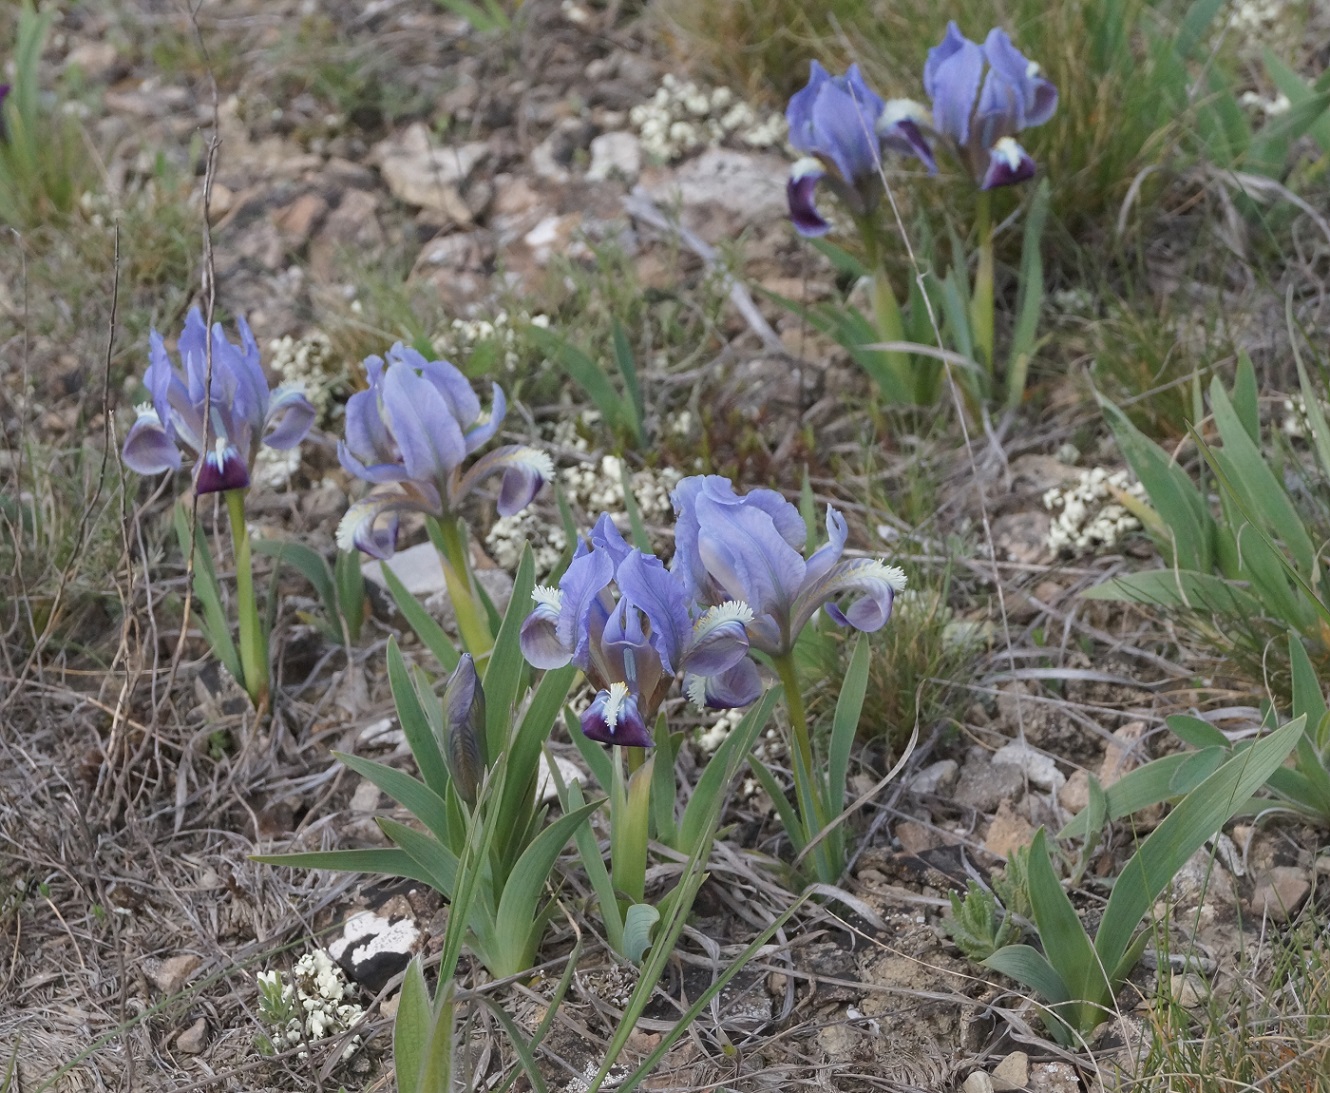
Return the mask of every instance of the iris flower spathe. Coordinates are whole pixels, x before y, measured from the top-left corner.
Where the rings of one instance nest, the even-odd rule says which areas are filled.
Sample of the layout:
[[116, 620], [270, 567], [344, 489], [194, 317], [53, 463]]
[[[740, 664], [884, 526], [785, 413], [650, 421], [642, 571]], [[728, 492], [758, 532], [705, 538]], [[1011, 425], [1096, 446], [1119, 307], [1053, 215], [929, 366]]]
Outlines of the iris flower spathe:
[[919, 128], [919, 117], [915, 111], [899, 109], [897, 102], [887, 103], [866, 85], [857, 66], [852, 64], [844, 76], [831, 76], [819, 62], [812, 61], [809, 84], [791, 98], [786, 111], [790, 144], [804, 156], [793, 166], [786, 190], [793, 224], [802, 235], [819, 237], [831, 228], [815, 207], [815, 190], [824, 181], [855, 217], [864, 217], [874, 208], [882, 193], [880, 175], [884, 149], [917, 155], [932, 169], [932, 155]]
[[181, 467], [180, 444], [199, 455], [195, 468], [195, 491], [200, 494], [247, 488], [260, 443], [279, 450], [293, 448], [303, 440], [313, 424], [316, 410], [299, 388], [280, 387], [271, 392], [261, 366], [255, 338], [243, 317], [236, 318], [242, 344], [231, 344], [218, 322], [211, 331], [211, 381], [208, 385], [208, 333], [200, 310], [196, 307], [189, 312], [176, 348], [183, 368], [173, 367], [160, 334], [153, 329], [150, 339], [150, 363], [144, 379], [152, 401], [137, 408], [137, 419], [124, 439], [123, 460], [132, 470], [148, 476]]
[[746, 626], [751, 646], [776, 658], [790, 654], [802, 628], [820, 607], [838, 624], [870, 632], [881, 628], [890, 618], [895, 594], [905, 588], [906, 578], [901, 569], [872, 558], [842, 558], [848, 532], [843, 515], [828, 506], [826, 526], [829, 540], [804, 559], [806, 528], [798, 509], [775, 491], [761, 488], [739, 496], [728, 479], [720, 476], [691, 476], [680, 481], [672, 496], [677, 517], [674, 570], [680, 574], [694, 602], [705, 605], [732, 599], [748, 603], [754, 616]]
[[[653, 744], [649, 726], [676, 673], [684, 672], [684, 686], [695, 702], [714, 708], [733, 708], [749, 704], [759, 696], [762, 687], [754, 665], [747, 659], [748, 641], [744, 628], [752, 614], [744, 603], [726, 602], [691, 616], [683, 583], [654, 556], [629, 547], [607, 515], [601, 516], [591, 533], [589, 545], [581, 543], [558, 588], [540, 587], [534, 591], [536, 606], [523, 625], [520, 644], [527, 661], [539, 668], [558, 668], [572, 661], [586, 673], [598, 693], [581, 718], [582, 729], [591, 740], [641, 748]], [[609, 587], [617, 586], [617, 600]]]
[[1048, 122], [1056, 110], [1059, 92], [1015, 46], [1004, 30], [993, 28], [981, 46], [965, 37], [954, 22], [950, 22], [942, 42], [929, 52], [923, 75], [924, 88], [932, 100], [933, 130], [948, 141], [982, 190], [1021, 182], [1035, 174], [1035, 162], [1015, 138], [1020, 131]]
[[511, 516], [527, 506], [554, 470], [549, 455], [531, 447], [512, 445], [489, 451], [463, 471], [464, 460], [495, 437], [507, 410], [502, 390], [493, 384], [493, 404], [487, 416], [465, 375], [449, 362], [429, 359], [398, 342], [389, 350], [386, 361], [375, 355], [366, 359], [369, 388], [352, 396], [346, 405], [346, 436], [337, 450], [344, 469], [375, 485], [368, 495], [351, 505], [339, 526], [337, 536], [341, 549], [357, 548], [382, 559], [392, 555], [400, 513], [411, 510], [442, 517], [453, 512], [463, 497], [481, 480], [497, 473], [502, 475], [497, 507], [500, 515]]

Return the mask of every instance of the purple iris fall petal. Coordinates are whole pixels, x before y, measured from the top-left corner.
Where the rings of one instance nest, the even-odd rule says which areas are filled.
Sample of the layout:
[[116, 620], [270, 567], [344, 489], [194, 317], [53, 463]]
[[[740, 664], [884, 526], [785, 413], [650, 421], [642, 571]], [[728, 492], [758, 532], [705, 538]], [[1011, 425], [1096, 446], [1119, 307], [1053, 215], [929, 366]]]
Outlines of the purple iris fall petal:
[[1034, 175], [1036, 168], [1034, 161], [1022, 147], [1008, 136], [997, 142], [989, 152], [989, 164], [981, 184], [981, 189], [987, 190], [1024, 181]]
[[816, 208], [815, 197], [819, 182], [826, 176], [816, 160], [806, 159], [796, 163], [787, 182], [787, 199], [792, 223], [798, 232], [806, 237], [821, 237], [831, 230], [831, 224], [823, 218]]
[[654, 741], [639, 708], [637, 697], [619, 683], [597, 694], [592, 704], [581, 716], [582, 729], [587, 738], [603, 743], [631, 747], [654, 747]]
[[313, 425], [316, 410], [302, 392], [288, 387], [271, 393], [261, 367], [257, 343], [244, 318], [237, 318], [240, 345], [230, 342], [219, 323], [209, 332], [200, 309], [192, 308], [176, 345], [180, 366], [174, 366], [159, 332], [150, 333], [149, 366], [143, 378], [152, 398], [151, 409], [140, 409], [138, 419], [127, 435], [123, 453], [127, 465], [141, 473], [157, 473], [180, 466], [179, 454], [172, 459], [167, 448], [178, 444], [196, 453], [195, 487], [199, 494], [247, 488], [260, 444], [285, 449], [297, 447]]

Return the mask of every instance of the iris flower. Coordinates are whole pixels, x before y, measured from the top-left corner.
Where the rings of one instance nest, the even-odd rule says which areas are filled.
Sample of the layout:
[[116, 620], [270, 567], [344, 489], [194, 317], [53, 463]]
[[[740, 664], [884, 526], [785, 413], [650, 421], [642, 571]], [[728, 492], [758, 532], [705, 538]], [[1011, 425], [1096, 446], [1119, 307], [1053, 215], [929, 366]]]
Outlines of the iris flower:
[[195, 491], [200, 494], [247, 488], [260, 443], [279, 450], [293, 448], [303, 440], [314, 422], [316, 410], [299, 388], [281, 387], [271, 392], [260, 364], [258, 347], [245, 319], [236, 318], [242, 345], [232, 345], [218, 323], [212, 327], [211, 393], [208, 397], [207, 356], [208, 334], [200, 309], [190, 309], [177, 349], [183, 368], [173, 367], [160, 334], [154, 329], [150, 337], [150, 363], [144, 379], [152, 401], [137, 407], [137, 419], [127, 434], [123, 449], [124, 463], [139, 474], [151, 475], [181, 467], [181, 444], [198, 455], [194, 473]]
[[842, 558], [847, 536], [846, 522], [840, 513], [828, 506], [826, 524], [829, 540], [804, 559], [806, 528], [798, 509], [775, 491], [761, 488], [739, 496], [728, 479], [720, 476], [692, 476], [681, 480], [671, 496], [678, 518], [675, 531], [676, 551], [672, 569], [680, 575], [692, 600], [701, 605], [737, 599], [749, 605], [754, 615], [746, 627], [751, 646], [777, 659], [790, 654], [801, 630], [820, 607], [838, 624], [870, 632], [882, 628], [890, 617], [895, 594], [905, 588], [906, 578], [901, 569], [872, 558]]
[[821, 236], [831, 229], [814, 204], [816, 187], [824, 181], [856, 217], [866, 216], [882, 196], [880, 176], [883, 151], [888, 149], [917, 155], [932, 169], [932, 155], [919, 128], [919, 114], [913, 109], [901, 109], [898, 102], [887, 103], [866, 85], [856, 65], [851, 65], [845, 76], [832, 77], [817, 61], [812, 61], [809, 84], [791, 98], [786, 111], [791, 145], [805, 156], [793, 166], [786, 190], [793, 224], [805, 236]]
[[[497, 506], [500, 515], [511, 516], [527, 506], [554, 470], [549, 455], [529, 447], [512, 445], [490, 451], [463, 470], [464, 460], [495, 437], [507, 410], [502, 389], [493, 384], [493, 404], [487, 416], [464, 374], [447, 361], [428, 361], [418, 352], [399, 343], [390, 348], [386, 360], [374, 355], [365, 360], [370, 387], [347, 400], [345, 439], [338, 446], [339, 461], [348, 472], [376, 486], [366, 497], [352, 504], [338, 527], [337, 542], [344, 551], [355, 547], [382, 559], [393, 554], [399, 515], [408, 510], [442, 517], [454, 512], [459, 502], [479, 481], [497, 473], [503, 475]], [[385, 517], [385, 525], [376, 529], [376, 522]]]
[[[748, 705], [762, 690], [755, 666], [746, 657], [749, 645], [744, 626], [753, 614], [744, 603], [724, 601], [692, 618], [683, 583], [654, 556], [629, 547], [607, 515], [602, 515], [590, 535], [590, 546], [582, 542], [557, 588], [538, 587], [533, 594], [536, 606], [523, 625], [520, 638], [523, 655], [536, 668], [558, 668], [572, 661], [585, 672], [598, 693], [580, 719], [584, 733], [594, 741], [636, 747], [652, 746], [650, 724], [676, 673], [683, 672], [685, 689], [697, 704], [722, 709]], [[617, 586], [617, 601], [609, 586]]]
[[951, 21], [942, 42], [929, 52], [923, 76], [924, 87], [932, 102], [932, 129], [949, 142], [980, 188], [986, 190], [1023, 181], [1035, 173], [1034, 161], [1015, 139], [1017, 133], [1049, 121], [1056, 109], [1059, 95], [1053, 84], [1040, 75], [1040, 67], [1026, 58], [1014, 45], [1004, 30], [992, 29], [982, 46], [966, 38]]

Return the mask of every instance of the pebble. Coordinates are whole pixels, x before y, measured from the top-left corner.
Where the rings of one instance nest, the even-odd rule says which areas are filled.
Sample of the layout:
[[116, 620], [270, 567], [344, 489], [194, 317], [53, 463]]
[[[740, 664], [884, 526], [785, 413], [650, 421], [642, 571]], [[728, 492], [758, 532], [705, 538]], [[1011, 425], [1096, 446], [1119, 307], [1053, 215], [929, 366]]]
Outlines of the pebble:
[[149, 978], [159, 990], [168, 995], [174, 994], [181, 989], [201, 962], [200, 957], [194, 954], [179, 954], [163, 961], [158, 965], [148, 968]]
[[1170, 995], [1177, 1004], [1189, 1009], [1200, 1007], [1208, 1001], [1211, 993], [1209, 983], [1201, 976], [1191, 973], [1179, 975], [1170, 975], [1169, 980]]
[[588, 180], [599, 181], [617, 178], [632, 186], [637, 180], [642, 170], [642, 153], [640, 141], [636, 135], [630, 132], [607, 132], [595, 137], [589, 145], [591, 160], [587, 175]]
[[1032, 785], [1047, 791], [1055, 791], [1065, 784], [1066, 778], [1058, 769], [1055, 761], [1049, 756], [1025, 743], [1016, 741], [999, 748], [992, 756], [992, 763], [996, 765], [1011, 765], [1017, 767], [1029, 780]]
[[1027, 1084], [1029, 1075], [1029, 1055], [1022, 1051], [1015, 1051], [1004, 1058], [994, 1069], [991, 1076], [992, 1088], [996, 1091], [1023, 1090]]
[[1252, 913], [1278, 923], [1288, 922], [1299, 910], [1311, 891], [1310, 881], [1303, 869], [1291, 866], [1274, 866], [1258, 880], [1251, 899]]
[[918, 796], [935, 795], [944, 789], [954, 785], [959, 775], [959, 764], [953, 759], [944, 759], [933, 763], [916, 773], [907, 784], [908, 791]]
[[965, 1080], [962, 1087], [963, 1093], [994, 1093], [995, 1086], [990, 1076], [985, 1071], [973, 1071]]
[[206, 1046], [208, 1037], [208, 1028], [206, 1018], [200, 1017], [187, 1029], [180, 1032], [176, 1039], [176, 1049], [184, 1054], [200, 1054]]
[[1025, 780], [1020, 770], [1011, 765], [993, 765], [987, 754], [980, 750], [972, 753], [963, 766], [952, 798], [958, 806], [987, 814], [995, 811], [1002, 801], [1019, 799], [1023, 794]]
[[1028, 1088], [1031, 1093], [1080, 1093], [1082, 1087], [1075, 1068], [1066, 1062], [1046, 1062], [1035, 1064], [1031, 1068]]

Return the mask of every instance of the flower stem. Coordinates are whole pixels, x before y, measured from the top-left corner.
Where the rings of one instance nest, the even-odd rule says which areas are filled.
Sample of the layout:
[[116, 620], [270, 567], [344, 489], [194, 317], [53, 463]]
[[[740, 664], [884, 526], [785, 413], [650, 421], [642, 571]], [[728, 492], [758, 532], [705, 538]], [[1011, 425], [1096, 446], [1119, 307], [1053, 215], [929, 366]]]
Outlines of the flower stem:
[[463, 646], [478, 662], [486, 658], [493, 645], [493, 636], [483, 615], [483, 608], [476, 593], [473, 576], [468, 561], [464, 530], [456, 516], [427, 517], [427, 525], [431, 539], [439, 553], [449, 598], [453, 608]]
[[257, 710], [266, 707], [269, 695], [268, 655], [266, 627], [259, 613], [254, 587], [251, 550], [244, 510], [245, 489], [224, 490], [232, 536], [236, 570], [238, 609], [239, 649], [242, 677], [241, 683]]
[[974, 286], [971, 298], [971, 325], [974, 342], [980, 358], [979, 364], [985, 369], [991, 385], [995, 369], [994, 346], [994, 282], [995, 278], [991, 194], [987, 191], [979, 191], [976, 202], [976, 231], [978, 251]]
[[[811, 842], [828, 824], [824, 794], [816, 779], [813, 755], [805, 708], [792, 652], [772, 659], [782, 684], [793, 737], [792, 761], [797, 808], [803, 829], [799, 834], [801, 844]], [[828, 840], [823, 840], [814, 851], [816, 871], [819, 880], [834, 884], [839, 878], [839, 870], [830, 858]]]

